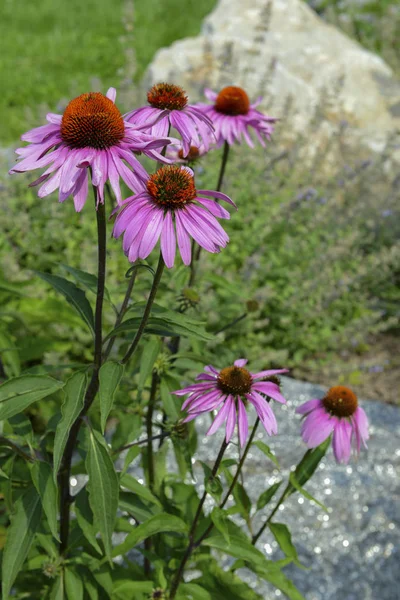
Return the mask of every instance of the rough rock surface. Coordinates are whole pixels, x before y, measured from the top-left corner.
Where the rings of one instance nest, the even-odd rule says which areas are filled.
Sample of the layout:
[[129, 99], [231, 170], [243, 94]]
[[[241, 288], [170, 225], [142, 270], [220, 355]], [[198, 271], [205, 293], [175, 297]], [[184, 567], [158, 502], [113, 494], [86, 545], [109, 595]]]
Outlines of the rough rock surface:
[[[336, 465], [330, 448], [311, 480], [304, 486], [309, 492], [328, 507], [328, 514], [298, 495], [290, 496], [273, 520], [288, 525], [301, 562], [310, 569], [303, 570], [290, 565], [284, 571], [291, 578], [307, 600], [395, 600], [398, 596], [400, 577], [398, 568], [400, 539], [398, 500], [400, 492], [399, 483], [400, 461], [400, 408], [370, 401], [362, 403], [370, 422], [370, 438], [367, 450], [347, 465]], [[281, 477], [286, 481], [289, 472], [297, 463], [306, 449], [299, 434], [301, 419], [293, 413], [298, 405], [309, 399], [323, 396], [325, 389], [319, 386], [282, 377], [284, 394], [288, 401], [287, 407], [273, 403], [279, 429], [277, 436], [270, 438], [261, 430], [255, 435], [268, 444], [280, 460], [280, 472], [256, 449], [250, 451], [245, 466], [245, 486], [252, 499], [256, 500], [261, 493]], [[210, 437], [201, 437], [210, 425], [207, 414], [203, 419], [197, 419], [199, 442], [198, 458], [211, 464], [221, 444], [222, 432]], [[258, 548], [266, 553], [267, 558], [278, 559], [283, 557], [272, 535], [265, 531], [258, 543]], [[266, 599], [284, 596], [267, 584], [258, 584], [247, 570], [240, 573]], [[265, 519], [274, 505], [273, 501], [264, 510]], [[237, 455], [237, 449], [233, 445], [229, 449], [233, 458]], [[261, 521], [254, 519], [254, 530], [258, 529]], [[196, 472], [202, 482], [201, 468]], [[206, 506], [210, 509], [213, 504], [211, 500]]]
[[377, 56], [367, 51], [335, 28], [325, 23], [302, 0], [220, 0], [214, 11], [205, 20], [199, 37], [183, 39], [158, 52], [149, 68], [144, 81], [146, 86], [161, 81], [169, 81], [184, 86], [192, 100], [200, 100], [204, 86], [216, 89], [229, 84], [243, 86], [253, 100], [260, 95], [264, 96], [262, 107], [275, 116], [285, 117], [290, 104], [292, 116], [291, 125], [296, 132], [304, 132], [315, 116], [315, 111], [323, 112], [324, 134], [326, 138], [344, 121], [349, 124], [353, 140], [375, 151], [381, 151], [388, 136], [400, 129], [400, 82], [395, 79], [389, 66]]

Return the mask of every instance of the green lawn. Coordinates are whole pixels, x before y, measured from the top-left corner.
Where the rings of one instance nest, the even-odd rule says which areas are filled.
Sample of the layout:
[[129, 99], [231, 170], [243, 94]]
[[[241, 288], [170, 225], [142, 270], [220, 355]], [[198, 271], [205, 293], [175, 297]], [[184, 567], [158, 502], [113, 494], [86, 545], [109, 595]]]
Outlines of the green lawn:
[[126, 74], [127, 44], [134, 43], [137, 60], [137, 76], [141, 75], [157, 49], [179, 38], [198, 33], [202, 19], [214, 6], [216, 0], [203, 0], [199, 3], [192, 0], [135, 0], [134, 5], [134, 30], [127, 33], [123, 19], [130, 25], [129, 1], [123, 0], [68, 0], [41, 0], [37, 3], [27, 0], [3, 0], [0, 24], [0, 77], [2, 92], [0, 98], [0, 145], [14, 143], [26, 128], [39, 125], [45, 110], [57, 110], [58, 104], [89, 89], [100, 87], [104, 90], [111, 85], [118, 87]]

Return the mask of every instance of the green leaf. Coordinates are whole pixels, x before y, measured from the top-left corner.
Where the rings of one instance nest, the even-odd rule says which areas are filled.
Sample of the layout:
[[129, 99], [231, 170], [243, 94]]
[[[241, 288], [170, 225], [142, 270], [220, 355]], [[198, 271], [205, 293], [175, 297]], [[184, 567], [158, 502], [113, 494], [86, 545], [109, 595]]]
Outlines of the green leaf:
[[257, 549], [251, 545], [250, 541], [245, 540], [240, 536], [230, 533], [230, 542], [228, 545], [222, 535], [212, 536], [202, 541], [201, 545], [217, 549], [231, 556], [251, 562], [255, 562], [260, 564], [260, 566], [265, 566], [267, 561], [262, 553]]
[[305, 598], [295, 586], [291, 580], [281, 571], [277, 569], [272, 569], [268, 571], [259, 572], [256, 568], [256, 572], [265, 580], [269, 582], [274, 585], [277, 589], [281, 590], [290, 600], [306, 600]]
[[98, 553], [102, 555], [102, 551], [96, 539], [96, 531], [94, 527], [94, 522], [93, 513], [89, 503], [88, 491], [85, 486], [77, 495], [75, 499], [75, 504], [74, 504], [76, 516], [78, 524], [87, 540]]
[[328, 448], [329, 448], [331, 441], [329, 436], [321, 445], [313, 449], [306, 452], [303, 458], [297, 466], [294, 472], [296, 479], [300, 486], [304, 486], [304, 485], [312, 476], [318, 466], [319, 463], [325, 455]]
[[23, 411], [34, 402], [42, 399], [57, 391], [63, 387], [64, 383], [49, 377], [45, 376], [24, 375], [7, 381], [0, 386], [0, 420], [7, 419]]
[[112, 600], [127, 600], [127, 598], [145, 598], [150, 598], [155, 585], [152, 581], [123, 581], [121, 582], [116, 582], [116, 583], [111, 596]]
[[126, 474], [120, 478], [120, 485], [126, 488], [132, 492], [146, 500], [148, 502], [150, 502], [160, 507], [162, 506], [159, 500], [152, 493], [147, 487], [141, 484], [132, 476], [128, 474]]
[[211, 519], [213, 523], [216, 528], [222, 535], [228, 545], [230, 544], [230, 537], [227, 522], [229, 520], [224, 510], [218, 507], [214, 507], [211, 513]]
[[262, 493], [258, 499], [257, 504], [257, 510], [260, 510], [264, 508], [270, 501], [277, 491], [280, 486], [282, 482], [282, 481], [279, 482], [274, 484], [269, 488]]
[[57, 475], [70, 430], [73, 424], [79, 415], [83, 407], [87, 384], [87, 373], [77, 372], [70, 377], [67, 381], [64, 388], [65, 398], [61, 408], [62, 417], [57, 425], [55, 436], [53, 461], [54, 469], [53, 473], [55, 482], [57, 479]]
[[138, 386], [139, 390], [143, 389], [147, 379], [151, 375], [153, 368], [154, 364], [161, 349], [161, 341], [157, 338], [151, 338], [144, 345], [141, 357], [139, 376]]
[[11, 519], [11, 524], [8, 530], [6, 543], [4, 549], [2, 565], [2, 599], [7, 600], [13, 584], [25, 561], [34, 538], [34, 536], [40, 525], [42, 510], [40, 499], [35, 488], [31, 487], [23, 496], [19, 498], [15, 504], [15, 512]]
[[[151, 316], [148, 321], [145, 332], [168, 336], [177, 336], [188, 337], [205, 341], [213, 340], [213, 335], [205, 331], [203, 323], [184, 314], [169, 310], [158, 305], [153, 305]], [[109, 334], [107, 338], [129, 331], [136, 331], [141, 321], [142, 303], [138, 303], [131, 307], [129, 312], [137, 312], [138, 316], [124, 321]]]
[[89, 433], [89, 448], [86, 460], [86, 467], [89, 478], [88, 488], [89, 490], [89, 500], [94, 516], [94, 521], [101, 534], [107, 556], [111, 562], [112, 550], [111, 538], [114, 528], [118, 506], [119, 482], [116, 472], [107, 447], [103, 438], [98, 432], [91, 430]]
[[233, 492], [234, 498], [236, 503], [241, 510], [241, 512], [245, 519], [247, 520], [250, 514], [251, 508], [251, 501], [243, 485], [239, 482], [237, 482], [234, 487]]
[[289, 478], [290, 482], [295, 489], [307, 499], [315, 503], [319, 506], [326, 512], [328, 513], [328, 510], [326, 506], [322, 503], [316, 499], [309, 493], [298, 483], [294, 472], [291, 472]]
[[21, 371], [21, 367], [19, 355], [18, 350], [14, 347], [15, 345], [10, 337], [4, 332], [0, 330], [0, 354], [4, 370], [8, 378], [17, 377], [19, 376]]
[[99, 395], [101, 419], [101, 427], [103, 434], [106, 426], [107, 419], [112, 408], [115, 393], [123, 375], [124, 370], [124, 366], [117, 362], [109, 360], [105, 362], [100, 369], [99, 374]]
[[65, 596], [64, 595], [64, 575], [62, 572], [61, 574], [56, 581], [55, 581], [50, 594], [50, 600], [64, 600]]
[[160, 513], [151, 517], [146, 521], [135, 528], [126, 538], [123, 543], [114, 548], [112, 553], [113, 557], [124, 554], [131, 549], [147, 538], [159, 533], [173, 532], [174, 533], [188, 533], [188, 525], [181, 519], [173, 515], [166, 513]]
[[212, 600], [210, 593], [199, 585], [192, 583], [182, 583], [179, 588], [176, 596], [177, 600]]
[[219, 504], [223, 491], [223, 487], [221, 483], [220, 479], [217, 475], [213, 476], [211, 468], [204, 462], [200, 460], [204, 473], [204, 483], [206, 491], [215, 498]]
[[64, 573], [65, 581], [65, 587], [66, 595], [68, 600], [83, 600], [84, 596], [84, 589], [82, 580], [79, 574], [72, 570], [67, 568]]
[[92, 307], [86, 297], [85, 293], [73, 283], [61, 277], [37, 271], [34, 272], [42, 279], [54, 287], [56, 291], [62, 294], [66, 299], [80, 315], [87, 324], [92, 332], [94, 334], [94, 319]]
[[254, 591], [244, 582], [238, 577], [230, 571], [223, 571], [208, 555], [203, 568], [203, 575], [193, 583], [198, 583], [209, 591], [212, 600], [266, 600], [265, 595], [263, 598]]
[[53, 478], [53, 472], [51, 467], [48, 463], [36, 461], [31, 467], [31, 476], [36, 489], [41, 499], [43, 509], [45, 513], [50, 530], [55, 539], [59, 541], [57, 516], [58, 514], [58, 491]]
[[277, 467], [279, 470], [280, 468], [279, 463], [275, 454], [273, 453], [268, 445], [261, 441], [256, 441], [255, 444]]
[[179, 418], [179, 412], [176, 406], [174, 398], [171, 393], [170, 388], [166, 380], [163, 377], [160, 382], [160, 393], [164, 411], [168, 417], [172, 422], [176, 422]]
[[[75, 278], [75, 280], [87, 289], [97, 295], [98, 278], [93, 274], [87, 272], [70, 266], [63, 263], [59, 263], [61, 267]], [[104, 296], [107, 301], [111, 303], [110, 295], [106, 287], [104, 291]]]
[[126, 454], [124, 461], [124, 463], [120, 476], [121, 478], [126, 473], [129, 467], [134, 460], [141, 452], [141, 450], [140, 445], [135, 445], [130, 448]]
[[295, 547], [292, 542], [291, 538], [291, 534], [288, 528], [285, 524], [273, 522], [269, 522], [269, 527], [284, 554], [295, 562], [296, 565], [302, 567], [301, 563], [299, 562], [297, 552]]

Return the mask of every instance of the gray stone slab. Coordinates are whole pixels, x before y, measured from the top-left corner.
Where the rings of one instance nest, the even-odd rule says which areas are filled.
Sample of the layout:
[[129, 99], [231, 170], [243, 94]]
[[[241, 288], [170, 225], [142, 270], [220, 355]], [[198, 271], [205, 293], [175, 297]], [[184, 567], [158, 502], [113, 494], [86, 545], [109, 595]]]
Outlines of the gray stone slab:
[[[331, 448], [313, 477], [305, 486], [310, 493], [329, 507], [329, 515], [297, 494], [287, 500], [274, 519], [289, 526], [300, 560], [310, 570], [303, 570], [291, 565], [284, 570], [308, 600], [395, 600], [400, 598], [399, 551], [399, 526], [400, 412], [399, 408], [375, 401], [361, 402], [369, 418], [371, 436], [367, 451], [362, 452], [358, 460], [352, 459], [349, 465], [336, 465]], [[306, 450], [300, 436], [300, 417], [294, 414], [295, 407], [309, 399], [323, 396], [325, 388], [283, 377], [283, 390], [289, 405], [282, 407], [274, 402], [274, 411], [278, 420], [279, 434], [270, 439], [263, 430], [257, 437], [269, 444], [279, 458], [281, 473], [256, 449], [249, 454], [245, 474], [245, 484], [250, 496], [255, 500], [262, 491], [281, 477], [285, 478]], [[222, 440], [222, 434], [206, 438], [200, 435], [198, 458], [210, 461], [215, 457]], [[282, 554], [270, 533], [266, 531], [257, 546], [271, 559], [282, 559]], [[244, 569], [240, 575], [264, 593], [266, 599], [284, 596], [266, 583], [262, 589]], [[207, 415], [196, 422], [200, 433], [204, 433], [210, 422]], [[254, 519], [256, 531], [262, 520]], [[263, 520], [269, 515], [267, 509], [274, 506], [273, 501], [266, 510]], [[238, 450], [231, 446], [231, 456]]]

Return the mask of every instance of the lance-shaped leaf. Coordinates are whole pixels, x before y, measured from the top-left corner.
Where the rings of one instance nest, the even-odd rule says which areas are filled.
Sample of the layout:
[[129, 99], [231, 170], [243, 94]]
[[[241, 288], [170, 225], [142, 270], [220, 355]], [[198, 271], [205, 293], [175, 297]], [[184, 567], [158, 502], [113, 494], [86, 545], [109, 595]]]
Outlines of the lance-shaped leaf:
[[292, 542], [291, 534], [288, 528], [285, 524], [273, 522], [269, 522], [269, 527], [275, 538], [279, 546], [285, 555], [293, 560], [297, 566], [302, 567], [301, 563], [299, 562], [297, 552], [295, 547]]
[[75, 497], [75, 511], [79, 527], [80, 527], [85, 537], [88, 541], [99, 554], [103, 554], [96, 538], [96, 531], [94, 525], [93, 513], [89, 503], [88, 492], [85, 486]]
[[192, 583], [184, 583], [180, 585], [176, 598], [179, 600], [212, 600], [212, 597], [208, 591], [203, 588], [199, 585]]
[[46, 462], [36, 461], [31, 468], [31, 476], [36, 489], [41, 499], [43, 509], [45, 513], [50, 530], [54, 537], [59, 541], [57, 520], [58, 508], [58, 497], [57, 488], [53, 478], [53, 471], [50, 465]]
[[94, 319], [92, 307], [86, 297], [85, 293], [73, 283], [61, 277], [37, 271], [34, 272], [45, 281], [54, 287], [55, 290], [62, 294], [71, 305], [79, 314], [88, 325], [92, 333], [94, 333]]
[[101, 427], [103, 434], [106, 426], [107, 419], [112, 408], [115, 393], [117, 389], [123, 374], [124, 368], [120, 363], [110, 360], [103, 364], [99, 372], [99, 395], [101, 419]]
[[53, 458], [54, 471], [53, 471], [55, 482], [65, 447], [71, 427], [79, 415], [83, 407], [87, 384], [87, 373], [77, 372], [70, 377], [67, 382], [64, 389], [65, 399], [61, 409], [62, 416], [57, 426], [55, 436]]
[[279, 470], [280, 468], [279, 463], [276, 456], [271, 450], [268, 445], [261, 441], [256, 441], [255, 444], [277, 467]]
[[277, 491], [280, 486], [282, 482], [283, 481], [281, 481], [272, 485], [259, 496], [257, 503], [257, 510], [260, 510], [266, 506], [272, 498]]
[[84, 596], [84, 587], [83, 582], [79, 574], [75, 571], [71, 569], [67, 568], [64, 573], [65, 583], [65, 587], [66, 595], [68, 600], [83, 600]]
[[314, 502], [319, 506], [326, 512], [328, 512], [328, 510], [325, 505], [316, 499], [309, 493], [298, 483], [296, 478], [295, 473], [291, 472], [289, 478], [290, 482], [295, 489], [307, 499]]
[[150, 338], [145, 344], [143, 348], [140, 365], [139, 377], [138, 386], [139, 390], [143, 389], [147, 379], [152, 373], [153, 367], [161, 348], [161, 341], [157, 338]]
[[[74, 277], [76, 281], [89, 290], [96, 294], [97, 294], [98, 279], [96, 275], [87, 272], [70, 266], [60, 262], [60, 266]], [[107, 301], [111, 303], [110, 295], [106, 287], [104, 291], [104, 296]]]
[[114, 465], [105, 442], [101, 435], [94, 430], [90, 430], [89, 435], [89, 447], [86, 462], [86, 467], [89, 478], [88, 488], [89, 492], [89, 500], [94, 516], [94, 522], [101, 534], [107, 556], [111, 562], [112, 551], [111, 538], [114, 528], [118, 506], [119, 486], [119, 480], [115, 470]]
[[19, 498], [15, 504], [15, 512], [11, 519], [11, 524], [8, 529], [7, 538], [4, 550], [2, 564], [2, 600], [8, 600], [10, 591], [15, 580], [24, 563], [30, 549], [34, 536], [40, 525], [42, 510], [40, 498], [35, 488], [32, 486], [23, 496]]
[[168, 532], [179, 533], [188, 533], [188, 526], [183, 520], [176, 516], [165, 513], [160, 513], [151, 517], [146, 521], [135, 528], [126, 538], [123, 543], [114, 548], [113, 553], [113, 557], [123, 554], [144, 540], [158, 533], [164, 533]]
[[50, 377], [38, 375], [25, 375], [7, 381], [0, 386], [0, 420], [5, 420], [23, 411], [34, 402], [40, 400], [62, 388], [65, 384]]
[[[319, 463], [325, 455], [331, 441], [329, 436], [321, 445], [313, 449], [306, 452], [303, 458], [297, 466], [294, 472], [297, 482], [302, 486], [310, 479], [318, 466]], [[292, 489], [293, 494], [294, 489]]]

